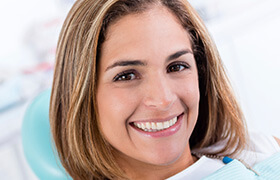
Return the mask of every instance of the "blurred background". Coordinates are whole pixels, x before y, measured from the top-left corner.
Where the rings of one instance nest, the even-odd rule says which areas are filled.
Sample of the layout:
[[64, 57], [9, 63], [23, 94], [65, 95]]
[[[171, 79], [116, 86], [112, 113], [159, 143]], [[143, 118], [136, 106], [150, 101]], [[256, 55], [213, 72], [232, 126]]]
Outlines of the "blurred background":
[[[25, 110], [35, 96], [51, 86], [56, 44], [63, 21], [74, 0], [11, 0], [0, 2], [0, 21], [1, 25], [0, 32], [0, 179], [19, 180], [32, 180], [37, 178], [29, 167], [24, 156], [21, 141], [21, 126]], [[276, 0], [190, 0], [191, 4], [196, 8], [206, 24], [217, 46], [239, 101], [242, 107], [250, 130], [262, 132], [280, 137], [280, 119], [277, 114], [280, 109], [280, 44], [280, 1]]]

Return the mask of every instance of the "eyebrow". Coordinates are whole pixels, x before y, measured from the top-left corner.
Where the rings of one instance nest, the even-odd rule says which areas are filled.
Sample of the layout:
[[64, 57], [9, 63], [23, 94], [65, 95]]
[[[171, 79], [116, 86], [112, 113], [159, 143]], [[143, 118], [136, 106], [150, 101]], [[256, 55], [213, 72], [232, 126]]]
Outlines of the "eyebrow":
[[108, 70], [113, 68], [117, 66], [143, 66], [147, 64], [140, 60], [121, 60], [119, 61], [118, 61], [108, 67], [107, 67], [105, 71], [109, 71]]
[[188, 49], [184, 49], [184, 50], [179, 51], [169, 56], [168, 57], [166, 60], [167, 62], [178, 58], [183, 55], [188, 54], [188, 53], [193, 54], [193, 52], [192, 51]]
[[[107, 67], [105, 71], [109, 71], [108, 70], [118, 66], [143, 66], [147, 65], [146, 63], [140, 60], [121, 60], [119, 61], [118, 61]], [[193, 54], [193, 52], [192, 51], [188, 49], [183, 49], [185, 50], [181, 50], [173, 54], [172, 54], [166, 58], [166, 62], [176, 59], [183, 55], [188, 54], [188, 53]]]

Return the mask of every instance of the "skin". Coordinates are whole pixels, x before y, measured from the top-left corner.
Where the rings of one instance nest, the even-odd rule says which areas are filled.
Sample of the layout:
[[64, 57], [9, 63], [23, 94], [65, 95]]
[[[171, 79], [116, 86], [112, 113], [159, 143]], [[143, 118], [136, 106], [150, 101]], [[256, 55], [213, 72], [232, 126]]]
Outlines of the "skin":
[[[175, 16], [169, 12], [166, 8], [160, 6], [156, 6], [140, 14], [133, 14], [123, 17], [115, 23], [108, 27], [106, 40], [102, 45], [99, 67], [97, 95], [97, 103], [101, 130], [105, 138], [115, 149], [114, 154], [119, 164], [129, 177], [133, 179], [164, 179], [173, 175], [188, 167], [197, 160], [191, 155], [189, 144], [189, 139], [197, 120], [199, 104], [199, 93], [198, 74], [195, 60], [192, 51], [191, 44], [188, 32], [184, 29]], [[175, 117], [183, 113], [180, 129], [176, 133], [165, 137], [153, 137], [147, 136], [141, 133], [134, 128], [130, 123], [137, 122], [159, 120]], [[118, 63], [124, 61], [125, 59], [126, 63]], [[177, 56], [171, 56], [177, 53]]]
[[274, 137], [277, 142], [279, 145], [280, 147], [280, 139], [276, 137]]

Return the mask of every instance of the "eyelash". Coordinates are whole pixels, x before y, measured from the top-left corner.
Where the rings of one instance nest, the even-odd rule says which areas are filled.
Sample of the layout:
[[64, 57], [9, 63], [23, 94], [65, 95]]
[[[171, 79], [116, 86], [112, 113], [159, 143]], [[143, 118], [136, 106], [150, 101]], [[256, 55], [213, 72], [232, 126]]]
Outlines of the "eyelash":
[[[185, 62], [173, 62], [175, 63], [171, 63], [167, 68], [167, 73], [178, 72], [182, 71], [186, 69], [188, 69], [191, 67]], [[175, 67], [176, 66], [181, 66], [179, 70], [172, 71], [171, 68]]]
[[[118, 74], [113, 78], [113, 82], [124, 81], [122, 82], [129, 81], [136, 79], [140, 79], [141, 78], [139, 73], [134, 70], [129, 70], [122, 72]], [[167, 68], [167, 73], [171, 73], [175, 72], [177, 73], [186, 69], [189, 69], [190, 67], [187, 63], [183, 62], [177, 62], [170, 64]], [[178, 68], [177, 70], [174, 71], [174, 69], [172, 70], [170, 69], [174, 67], [177, 66], [177, 69], [179, 65], [180, 66], [178, 71]], [[130, 76], [129, 79], [128, 78], [127, 80], [128, 76]], [[131, 76], [132, 75], [134, 76]]]
[[[139, 79], [140, 77], [139, 73], [138, 73], [134, 70], [128, 70], [123, 72], [122, 72], [118, 74], [113, 78], [113, 82], [120, 81], [130, 81], [135, 79]], [[128, 75], [133, 75], [133, 79], [124, 79], [128, 77]]]

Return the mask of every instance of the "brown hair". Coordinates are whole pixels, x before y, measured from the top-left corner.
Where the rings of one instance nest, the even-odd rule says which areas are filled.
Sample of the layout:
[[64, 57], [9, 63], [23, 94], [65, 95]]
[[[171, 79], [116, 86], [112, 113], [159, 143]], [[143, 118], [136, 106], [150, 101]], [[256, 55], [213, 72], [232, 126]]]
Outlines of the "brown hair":
[[75, 179], [118, 179], [127, 178], [116, 162], [111, 152], [111, 147], [103, 137], [99, 125], [96, 99], [97, 79], [97, 69], [101, 45], [106, 39], [106, 31], [107, 27], [122, 17], [132, 13], [141, 13], [156, 5], [164, 6], [172, 12], [191, 35], [194, 53], [198, 69], [199, 75], [200, 100], [198, 121], [190, 138], [190, 143], [191, 149], [198, 149], [212, 145], [226, 139], [225, 147], [216, 152], [208, 152], [211, 153], [231, 155], [236, 153], [241, 150], [245, 146], [246, 138], [246, 130], [242, 113], [232, 91], [221, 61], [215, 45], [211, 39], [202, 21], [194, 10], [186, 0], [77, 0], [70, 11], [63, 25], [57, 48], [56, 63], [52, 90], [50, 110], [50, 119], [53, 138], [60, 158], [64, 167], [71, 176]]

